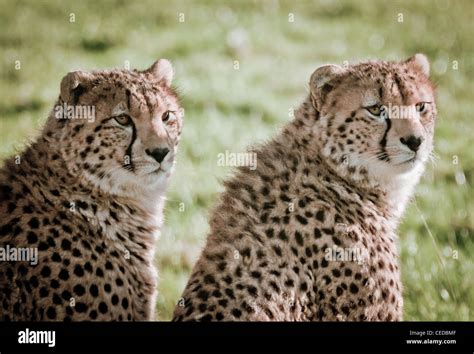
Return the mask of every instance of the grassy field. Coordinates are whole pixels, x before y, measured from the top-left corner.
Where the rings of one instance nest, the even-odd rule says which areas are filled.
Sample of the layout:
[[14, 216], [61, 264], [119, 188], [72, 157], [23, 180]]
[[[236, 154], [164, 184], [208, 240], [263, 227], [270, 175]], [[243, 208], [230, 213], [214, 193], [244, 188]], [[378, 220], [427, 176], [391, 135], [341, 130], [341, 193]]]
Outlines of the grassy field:
[[172, 179], [166, 211], [166, 225], [158, 245], [156, 261], [160, 271], [158, 308], [159, 319], [168, 321], [203, 244], [208, 229], [207, 216], [221, 189], [220, 181], [231, 173], [230, 168], [217, 166], [217, 154], [225, 151], [240, 152], [248, 145], [271, 137], [290, 118], [288, 112], [303, 99], [310, 74], [318, 65], [329, 62], [339, 63], [378, 58], [396, 60], [423, 51], [432, 62], [432, 76], [438, 87], [439, 120], [436, 131], [436, 162], [429, 166], [400, 228], [400, 239], [406, 320], [474, 320], [474, 203], [472, 187], [474, 180], [474, 157], [472, 153], [474, 76], [473, 5], [471, 1], [272, 1], [79, 1], [24, 1], [0, 0], [0, 40], [2, 54], [0, 58], [0, 158], [8, 156], [37, 134], [59, 92], [60, 79], [70, 70], [122, 67], [128, 63], [135, 68], [145, 68], [161, 56], [173, 61], [176, 73], [175, 83], [182, 94], [186, 117], [176, 173]]

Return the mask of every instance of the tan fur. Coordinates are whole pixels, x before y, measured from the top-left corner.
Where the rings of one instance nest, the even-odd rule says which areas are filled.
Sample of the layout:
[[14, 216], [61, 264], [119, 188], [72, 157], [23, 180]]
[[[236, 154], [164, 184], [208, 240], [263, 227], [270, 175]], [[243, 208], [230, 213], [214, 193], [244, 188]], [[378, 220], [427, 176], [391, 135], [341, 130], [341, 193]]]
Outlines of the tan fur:
[[[182, 123], [181, 113], [176, 95], [169, 85], [173, 75], [171, 63], [161, 59], [145, 72], [122, 70], [68, 73], [61, 82], [61, 94], [39, 138], [20, 155], [20, 163], [14, 158], [8, 159], [0, 172], [0, 247], [37, 248], [39, 260], [36, 266], [26, 262], [0, 262], [0, 319], [9, 320], [148, 320], [154, 317], [156, 290], [156, 272], [153, 264], [155, 241], [162, 223], [162, 212], [167, 181], [173, 169]], [[95, 117], [67, 119], [56, 113], [65, 104], [72, 106], [95, 107]], [[160, 163], [146, 152], [158, 147], [167, 147], [170, 151]], [[126, 118], [128, 114], [134, 125], [121, 125], [115, 117]], [[166, 122], [162, 121], [165, 111], [175, 112]]]
[[[418, 55], [405, 62], [368, 62], [346, 67], [327, 66], [317, 69], [310, 80], [310, 94], [297, 111], [294, 118], [276, 138], [253, 151], [257, 154], [257, 169], [240, 168], [235, 177], [225, 183], [226, 188], [211, 218], [211, 230], [206, 244], [174, 313], [174, 320], [243, 320], [314, 321], [401, 320], [403, 308], [402, 289], [396, 244], [396, 226], [431, 151], [436, 111], [432, 87], [426, 75], [429, 69], [425, 56]], [[416, 112], [406, 119], [388, 120], [372, 116], [365, 107], [374, 103], [413, 106], [422, 101], [431, 102], [422, 113]], [[335, 247], [360, 251], [361, 259], [328, 259], [326, 251]], [[418, 134], [424, 139], [413, 162], [407, 162], [414, 154], [399, 140], [409, 134]]]

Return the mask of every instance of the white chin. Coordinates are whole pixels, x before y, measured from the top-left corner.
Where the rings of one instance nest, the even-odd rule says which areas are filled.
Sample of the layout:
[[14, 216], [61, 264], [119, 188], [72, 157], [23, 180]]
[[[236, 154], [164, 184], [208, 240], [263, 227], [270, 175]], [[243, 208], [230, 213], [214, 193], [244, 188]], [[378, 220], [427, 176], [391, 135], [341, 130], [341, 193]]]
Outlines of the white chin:
[[421, 163], [421, 162], [417, 157], [416, 159], [399, 164], [390, 164], [390, 169], [393, 173], [398, 174], [403, 174], [408, 173], [412, 171], [418, 167]]
[[167, 182], [170, 175], [170, 171], [159, 170], [159, 171], [154, 172], [143, 175], [140, 179], [144, 180], [143, 181], [143, 185], [151, 189], [161, 188], [162, 187], [166, 187]]

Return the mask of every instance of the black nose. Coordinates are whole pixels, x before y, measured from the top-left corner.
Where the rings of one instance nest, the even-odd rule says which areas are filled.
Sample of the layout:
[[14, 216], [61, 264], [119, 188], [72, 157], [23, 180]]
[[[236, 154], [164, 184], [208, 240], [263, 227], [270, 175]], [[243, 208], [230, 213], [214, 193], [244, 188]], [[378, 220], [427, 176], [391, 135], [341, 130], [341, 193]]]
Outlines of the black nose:
[[400, 138], [401, 143], [407, 146], [411, 150], [415, 152], [417, 151], [423, 140], [421, 137], [416, 137], [413, 135], [411, 135], [405, 138]]
[[169, 149], [167, 148], [156, 148], [151, 151], [148, 149], [145, 150], [145, 151], [148, 155], [153, 157], [157, 162], [161, 163], [169, 152]]

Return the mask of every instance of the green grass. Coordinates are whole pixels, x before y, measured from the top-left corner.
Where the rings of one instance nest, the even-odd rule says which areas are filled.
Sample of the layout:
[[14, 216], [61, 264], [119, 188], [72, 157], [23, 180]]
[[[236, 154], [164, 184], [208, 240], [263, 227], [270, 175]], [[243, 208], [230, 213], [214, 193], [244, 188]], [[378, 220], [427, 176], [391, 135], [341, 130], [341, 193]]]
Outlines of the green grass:
[[[288, 111], [303, 99], [310, 74], [319, 64], [350, 62], [373, 58], [397, 60], [419, 52], [427, 53], [432, 63], [432, 76], [438, 87], [439, 120], [436, 131], [437, 162], [429, 167], [417, 190], [416, 202], [409, 207], [399, 232], [403, 275], [406, 320], [474, 320], [474, 238], [474, 203], [472, 190], [474, 166], [471, 141], [474, 134], [472, 119], [474, 83], [473, 5], [470, 1], [281, 1], [83, 1], [77, 2], [0, 0], [0, 40], [2, 51], [0, 62], [0, 158], [10, 155], [27, 140], [37, 134], [59, 92], [59, 83], [64, 74], [77, 68], [90, 69], [124, 66], [127, 60], [133, 68], [147, 68], [156, 58], [165, 57], [173, 61], [176, 73], [175, 83], [182, 93], [186, 116], [176, 173], [172, 179], [166, 211], [166, 224], [158, 246], [156, 261], [160, 271], [158, 306], [159, 319], [169, 320], [175, 303], [184, 287], [191, 269], [205, 241], [208, 214], [221, 188], [220, 181], [232, 172], [227, 168], [217, 166], [217, 154], [226, 151], [243, 151], [246, 146], [274, 135], [289, 118]], [[20, 60], [21, 70], [15, 70], [15, 60]], [[239, 70], [234, 69], [234, 60], [239, 60]], [[179, 22], [180, 13], [184, 13], [185, 21]], [[289, 22], [289, 13], [294, 14], [294, 22]], [[403, 23], [398, 22], [399, 14], [403, 14]], [[76, 22], [69, 22], [72, 12]], [[459, 164], [452, 163], [455, 155]]]

